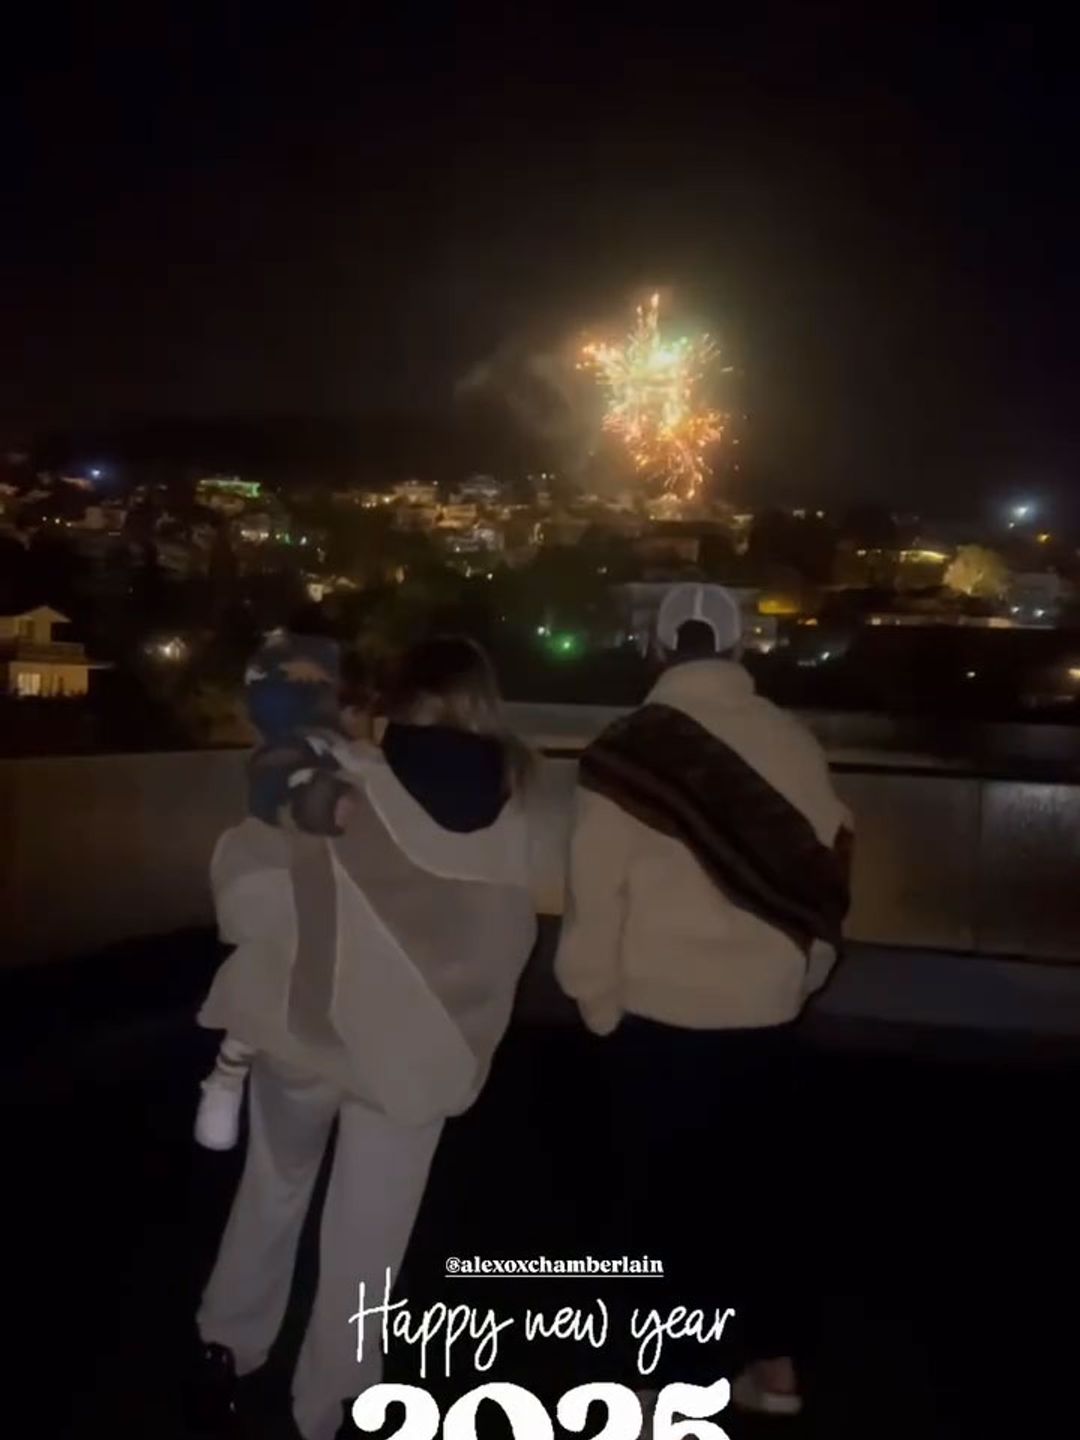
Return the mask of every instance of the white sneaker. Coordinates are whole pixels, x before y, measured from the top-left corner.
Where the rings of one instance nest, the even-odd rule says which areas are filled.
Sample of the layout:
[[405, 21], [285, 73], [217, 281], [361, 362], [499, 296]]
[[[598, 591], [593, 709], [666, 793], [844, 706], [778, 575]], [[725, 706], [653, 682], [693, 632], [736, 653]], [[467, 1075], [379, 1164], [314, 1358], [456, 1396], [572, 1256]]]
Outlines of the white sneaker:
[[763, 1388], [751, 1368], [742, 1372], [732, 1384], [732, 1400], [736, 1407], [747, 1412], [782, 1417], [793, 1417], [799, 1415], [802, 1409], [802, 1397], [796, 1392], [775, 1391]]
[[203, 1082], [201, 1099], [198, 1107], [195, 1124], [195, 1139], [198, 1144], [213, 1151], [225, 1151], [235, 1147], [239, 1138], [240, 1116], [243, 1100], [243, 1086], [224, 1085], [211, 1078]]

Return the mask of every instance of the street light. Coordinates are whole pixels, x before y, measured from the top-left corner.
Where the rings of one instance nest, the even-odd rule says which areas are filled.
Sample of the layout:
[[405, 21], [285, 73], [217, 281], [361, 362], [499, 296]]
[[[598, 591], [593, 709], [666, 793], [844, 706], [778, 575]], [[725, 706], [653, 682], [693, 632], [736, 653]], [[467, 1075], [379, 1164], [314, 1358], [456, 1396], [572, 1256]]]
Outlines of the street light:
[[186, 659], [188, 654], [188, 644], [180, 637], [172, 637], [149, 643], [146, 647], [148, 653], [161, 660], [175, 663]]

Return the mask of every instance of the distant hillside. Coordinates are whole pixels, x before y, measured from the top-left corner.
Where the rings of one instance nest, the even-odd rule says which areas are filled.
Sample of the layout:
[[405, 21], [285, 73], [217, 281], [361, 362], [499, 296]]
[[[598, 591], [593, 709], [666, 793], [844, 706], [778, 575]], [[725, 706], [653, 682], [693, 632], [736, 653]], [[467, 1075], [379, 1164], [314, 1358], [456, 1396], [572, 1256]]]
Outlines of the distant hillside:
[[489, 408], [469, 407], [446, 413], [384, 413], [356, 419], [306, 416], [158, 417], [123, 418], [98, 426], [51, 433], [38, 437], [32, 453], [37, 467], [56, 468], [101, 464], [117, 472], [157, 470], [164, 477], [212, 471], [247, 472], [270, 481], [384, 483], [415, 474], [448, 481], [474, 470], [517, 470], [547, 463], [549, 458], [508, 416]]

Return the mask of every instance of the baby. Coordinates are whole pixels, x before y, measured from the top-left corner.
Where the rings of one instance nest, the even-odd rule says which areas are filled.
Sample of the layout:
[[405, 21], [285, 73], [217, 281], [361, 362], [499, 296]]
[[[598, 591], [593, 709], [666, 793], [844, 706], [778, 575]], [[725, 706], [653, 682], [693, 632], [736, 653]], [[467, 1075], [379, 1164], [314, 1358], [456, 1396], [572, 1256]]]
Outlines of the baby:
[[[339, 834], [339, 821], [350, 790], [328, 748], [316, 742], [371, 739], [370, 700], [363, 680], [354, 663], [343, 685], [340, 649], [333, 639], [275, 631], [254, 656], [244, 676], [248, 716], [261, 741], [249, 759], [247, 771], [248, 814], [272, 826], [282, 825], [314, 834]], [[213, 1069], [203, 1082], [194, 1135], [199, 1144], [213, 1150], [230, 1150], [237, 1142], [245, 1081], [255, 1051], [232, 1034], [224, 1037]]]

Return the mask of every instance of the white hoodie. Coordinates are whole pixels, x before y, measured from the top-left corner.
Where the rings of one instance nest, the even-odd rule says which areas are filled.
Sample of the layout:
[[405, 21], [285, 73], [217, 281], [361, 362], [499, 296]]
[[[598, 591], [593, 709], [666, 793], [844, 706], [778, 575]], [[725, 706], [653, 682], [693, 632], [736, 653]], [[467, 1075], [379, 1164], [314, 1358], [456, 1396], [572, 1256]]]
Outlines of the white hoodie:
[[529, 890], [527, 831], [518, 802], [509, 800], [492, 826], [463, 834], [441, 828], [395, 777], [380, 753], [345, 757], [357, 795], [343, 836], [334, 839], [288, 834], [250, 818], [221, 837], [211, 867], [221, 937], [237, 946], [220, 971], [198, 1018], [283, 1061], [327, 1079], [403, 1124], [419, 1124], [463, 1110], [476, 1098], [509, 1020], [516, 986], [535, 940], [536, 920]]
[[[835, 957], [829, 946], [815, 945], [809, 962], [792, 938], [726, 898], [682, 841], [652, 829], [603, 796], [579, 786], [571, 848], [566, 909], [555, 969], [563, 990], [577, 1001], [586, 1024], [600, 1035], [611, 1032], [625, 1012], [686, 1028], [718, 1029], [775, 1026], [796, 1018], [811, 991], [824, 983]], [[834, 793], [825, 756], [813, 736], [788, 714], [757, 694], [746, 669], [728, 661], [708, 660], [675, 665], [660, 678], [647, 700], [683, 711], [729, 746], [809, 821], [822, 844], [832, 847], [841, 828], [851, 824], [850, 815]]]

